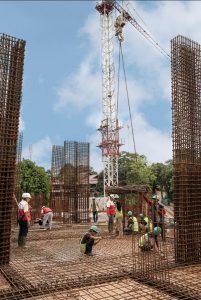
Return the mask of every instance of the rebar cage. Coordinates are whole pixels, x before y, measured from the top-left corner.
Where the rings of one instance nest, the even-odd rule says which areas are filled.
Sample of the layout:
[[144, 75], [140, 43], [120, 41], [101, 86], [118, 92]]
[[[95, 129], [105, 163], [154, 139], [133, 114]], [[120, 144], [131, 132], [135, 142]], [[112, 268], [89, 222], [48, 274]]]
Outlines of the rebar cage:
[[4, 264], [9, 262], [10, 248], [10, 243], [11, 223], [12, 213], [13, 197], [15, 186], [15, 175], [16, 159], [17, 141], [19, 121], [20, 105], [21, 101], [22, 85], [23, 64], [24, 60], [25, 41], [3, 34], [1, 34], [0, 37], [0, 250], [0, 264]]
[[65, 223], [85, 223], [89, 221], [89, 195], [90, 191], [89, 186], [89, 143], [81, 143], [73, 141], [65, 141], [63, 146], [53, 146], [52, 157], [52, 181], [51, 202], [51, 206], [53, 209], [56, 218], [61, 220]]
[[181, 262], [189, 262], [200, 261], [201, 257], [201, 166], [201, 90], [201, 49], [199, 44], [189, 39], [182, 36], [178, 36], [171, 40], [172, 64], [172, 111], [173, 133], [173, 154], [174, 176], [174, 200], [175, 222], [175, 249], [176, 261]]

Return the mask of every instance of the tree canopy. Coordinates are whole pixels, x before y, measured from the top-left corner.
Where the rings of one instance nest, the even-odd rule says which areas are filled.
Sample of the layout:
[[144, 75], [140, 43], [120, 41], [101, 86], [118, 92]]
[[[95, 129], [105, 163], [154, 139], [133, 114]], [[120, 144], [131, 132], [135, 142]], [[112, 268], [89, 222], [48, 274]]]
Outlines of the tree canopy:
[[32, 194], [40, 194], [40, 193], [44, 195], [46, 199], [49, 198], [50, 188], [50, 176], [49, 172], [46, 172], [44, 168], [36, 165], [35, 163], [30, 160], [26, 159], [28, 160], [23, 160], [19, 163], [20, 177], [20, 187], [22, 192], [28, 192]]

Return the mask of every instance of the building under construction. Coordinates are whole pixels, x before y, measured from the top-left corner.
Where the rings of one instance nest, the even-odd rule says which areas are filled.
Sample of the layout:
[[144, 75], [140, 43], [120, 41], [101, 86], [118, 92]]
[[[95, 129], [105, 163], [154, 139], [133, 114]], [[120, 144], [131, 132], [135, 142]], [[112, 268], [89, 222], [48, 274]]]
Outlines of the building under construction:
[[[170, 300], [181, 299], [201, 299], [201, 247], [200, 156], [201, 146], [200, 142], [201, 126], [200, 92], [201, 80], [200, 55], [200, 45], [182, 36], [178, 36], [171, 41], [173, 137], [174, 187], [175, 224], [174, 228], [166, 228], [166, 234], [165, 238], [158, 236], [158, 247], [154, 246], [151, 251], [141, 251], [139, 244], [144, 233], [140, 232], [129, 236], [118, 238], [108, 233], [106, 224], [99, 224], [102, 240], [95, 247], [93, 257], [89, 257], [79, 252], [79, 244], [81, 236], [88, 230], [90, 223], [82, 224], [89, 221], [88, 205], [89, 189], [89, 143], [64, 142], [64, 146], [53, 146], [52, 161], [52, 190], [51, 201], [55, 217], [52, 231], [40, 231], [36, 224], [30, 228], [28, 236], [28, 249], [17, 248], [18, 228], [14, 224], [11, 232], [11, 218], [15, 180], [16, 155], [24, 53], [25, 42], [9, 36], [0, 35], [0, 137], [1, 141], [0, 162], [0, 293], [0, 299], [10, 300], [33, 299], [50, 299], [86, 300], [105, 299], [109, 300], [118, 299], [166, 299]], [[144, 206], [143, 194], [147, 191], [144, 187], [138, 188], [119, 188], [120, 200], [128, 193], [135, 198], [137, 205], [135, 209], [138, 214]], [[60, 223], [62, 217], [64, 225]]]

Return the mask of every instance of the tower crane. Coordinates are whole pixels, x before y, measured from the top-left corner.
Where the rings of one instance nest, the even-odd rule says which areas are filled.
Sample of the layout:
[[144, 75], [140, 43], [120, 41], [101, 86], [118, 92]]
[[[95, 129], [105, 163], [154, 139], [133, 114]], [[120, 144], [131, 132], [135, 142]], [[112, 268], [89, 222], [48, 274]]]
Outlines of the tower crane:
[[[100, 13], [101, 21], [101, 35], [102, 57], [102, 119], [101, 124], [98, 130], [101, 132], [102, 138], [101, 142], [99, 146], [102, 150], [102, 157], [104, 165], [104, 195], [105, 193], [105, 188], [111, 186], [118, 186], [118, 160], [120, 152], [119, 151], [121, 145], [119, 139], [119, 132], [120, 128], [118, 117], [117, 104], [115, 100], [115, 73], [114, 66], [113, 43], [114, 30], [115, 28], [116, 35], [120, 43], [123, 42], [123, 27], [128, 22], [132, 24], [136, 29], [164, 55], [170, 57], [169, 55], [152, 37], [136, 20], [136, 19], [115, 0], [101, 0], [96, 5], [96, 10]], [[112, 14], [115, 9], [120, 13], [120, 14], [114, 23]]]

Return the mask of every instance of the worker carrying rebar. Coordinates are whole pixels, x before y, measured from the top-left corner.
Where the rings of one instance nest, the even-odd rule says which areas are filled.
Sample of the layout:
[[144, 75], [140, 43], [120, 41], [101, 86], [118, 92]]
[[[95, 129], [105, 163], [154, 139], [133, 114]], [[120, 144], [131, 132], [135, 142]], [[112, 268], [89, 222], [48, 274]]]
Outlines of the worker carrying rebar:
[[115, 32], [115, 37], [116, 35], [118, 39], [121, 43], [124, 39], [123, 32], [123, 27], [125, 26], [126, 22], [125, 12], [122, 12], [116, 19], [115, 24], [114, 22]]
[[101, 236], [97, 236], [97, 235], [99, 232], [98, 227], [96, 225], [92, 225], [89, 230], [89, 231], [85, 233], [82, 237], [80, 241], [80, 252], [85, 254], [89, 256], [93, 256], [94, 254], [92, 252], [93, 246], [97, 244], [102, 238]]
[[41, 218], [43, 222], [42, 227], [44, 229], [51, 230], [52, 226], [53, 214], [52, 209], [50, 209], [50, 208], [46, 206], [42, 206], [41, 211]]
[[124, 230], [124, 233], [127, 234], [137, 234], [139, 231], [139, 226], [138, 221], [136, 217], [137, 216], [133, 216], [133, 212], [132, 211], [128, 211], [127, 216], [128, 214], [128, 222], [127, 226]]
[[21, 247], [26, 247], [26, 238], [28, 233], [28, 229], [30, 226], [31, 217], [30, 206], [28, 203], [30, 201], [31, 197], [30, 193], [23, 193], [22, 196], [22, 200], [19, 202], [18, 207], [18, 221], [19, 227], [18, 246]]

